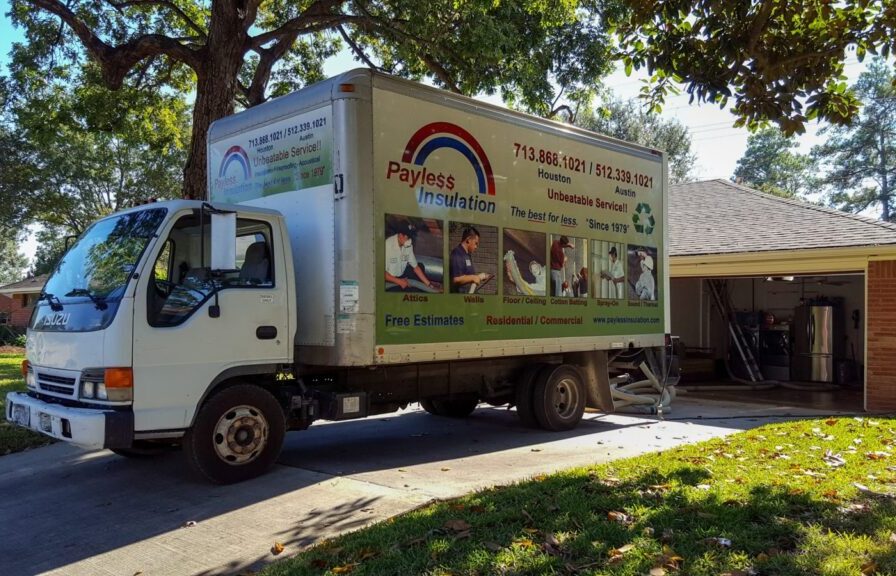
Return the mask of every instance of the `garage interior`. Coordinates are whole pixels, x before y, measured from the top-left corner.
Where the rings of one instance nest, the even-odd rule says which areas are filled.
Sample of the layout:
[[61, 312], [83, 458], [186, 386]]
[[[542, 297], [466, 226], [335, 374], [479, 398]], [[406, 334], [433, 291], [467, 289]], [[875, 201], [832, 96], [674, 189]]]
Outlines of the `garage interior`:
[[846, 412], [862, 412], [864, 404], [865, 328], [866, 309], [864, 272], [845, 274], [712, 278], [672, 278], [670, 289], [672, 333], [680, 337], [678, 352], [681, 370], [680, 391], [688, 396], [729, 401], [742, 401]]

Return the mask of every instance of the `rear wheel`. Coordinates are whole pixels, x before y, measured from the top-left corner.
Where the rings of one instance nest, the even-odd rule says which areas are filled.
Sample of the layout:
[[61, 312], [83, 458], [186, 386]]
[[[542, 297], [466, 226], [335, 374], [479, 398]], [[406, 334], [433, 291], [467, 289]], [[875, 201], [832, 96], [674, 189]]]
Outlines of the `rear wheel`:
[[421, 399], [419, 403], [424, 410], [431, 414], [439, 416], [455, 418], [464, 418], [470, 415], [475, 409], [479, 402], [478, 396], [474, 395], [459, 395], [449, 397]]
[[193, 426], [184, 437], [184, 451], [191, 466], [196, 472], [215, 483], [229, 484], [257, 477], [271, 468], [279, 455], [285, 434], [285, 412], [271, 393], [260, 387], [252, 385], [237, 385], [223, 389], [209, 398], [199, 410]]
[[563, 431], [573, 429], [579, 422], [583, 415], [586, 401], [583, 379], [578, 369], [570, 365], [560, 365], [558, 366], [549, 366], [540, 371], [533, 390], [533, 401], [535, 415], [539, 425], [546, 430], [557, 431]]
[[540, 371], [545, 368], [545, 364], [537, 363], [527, 366], [522, 370], [516, 383], [514, 404], [515, 403], [517, 414], [522, 424], [527, 427], [534, 428], [540, 426], [535, 415], [533, 393], [536, 379]]

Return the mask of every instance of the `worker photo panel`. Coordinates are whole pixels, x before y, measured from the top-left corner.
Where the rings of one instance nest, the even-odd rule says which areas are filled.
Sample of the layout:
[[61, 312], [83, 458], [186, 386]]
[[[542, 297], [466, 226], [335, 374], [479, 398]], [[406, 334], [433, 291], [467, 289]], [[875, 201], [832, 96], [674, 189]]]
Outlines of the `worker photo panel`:
[[623, 243], [595, 240], [592, 244], [591, 268], [594, 272], [595, 285], [590, 296], [601, 299], [623, 300], [627, 298], [626, 289], [625, 263], [626, 257], [626, 245]]
[[498, 227], [477, 225], [466, 222], [450, 222], [448, 226], [449, 258], [449, 272], [445, 282], [449, 286], [448, 291], [452, 293], [491, 295], [497, 295], [498, 245]]
[[550, 239], [549, 260], [549, 269], [550, 281], [549, 285], [550, 295], [554, 297], [583, 298], [587, 297], [589, 292], [588, 261], [588, 240], [581, 238], [576, 238], [558, 234], [552, 234]]
[[443, 225], [440, 220], [390, 214], [385, 215], [385, 290], [389, 292], [410, 292], [443, 293], [444, 276], [443, 254], [444, 240]]
[[509, 229], [504, 229], [503, 236], [503, 294], [510, 295], [547, 296], [546, 246], [546, 234], [538, 232]]
[[629, 272], [627, 280], [628, 284], [628, 296], [629, 300], [648, 301], [658, 301], [657, 270], [658, 259], [656, 248], [642, 245], [628, 245], [627, 264]]

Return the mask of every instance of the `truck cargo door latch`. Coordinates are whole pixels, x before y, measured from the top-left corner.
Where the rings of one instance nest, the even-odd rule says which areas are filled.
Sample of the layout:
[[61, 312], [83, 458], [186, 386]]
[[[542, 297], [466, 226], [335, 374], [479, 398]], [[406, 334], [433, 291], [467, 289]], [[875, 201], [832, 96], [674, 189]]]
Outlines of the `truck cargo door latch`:
[[337, 199], [342, 197], [344, 193], [344, 178], [342, 174], [335, 174], [334, 177], [334, 193]]

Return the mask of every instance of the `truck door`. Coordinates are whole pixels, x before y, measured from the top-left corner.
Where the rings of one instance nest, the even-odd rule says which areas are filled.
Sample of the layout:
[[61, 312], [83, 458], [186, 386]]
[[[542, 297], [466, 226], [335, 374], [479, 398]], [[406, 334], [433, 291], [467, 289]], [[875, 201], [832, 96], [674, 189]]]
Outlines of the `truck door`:
[[[270, 366], [287, 361], [290, 341], [285, 255], [278, 251], [271, 222], [247, 217], [237, 219], [237, 270], [213, 277], [209, 273], [210, 229], [208, 219], [200, 226], [198, 210], [177, 217], [163, 241], [158, 244], [154, 267], [145, 271], [136, 295], [134, 326], [134, 393], [135, 431], [182, 429], [189, 425], [198, 403], [210, 385], [222, 375], [250, 374], [261, 366]], [[210, 311], [214, 306], [220, 311], [217, 317]]]

